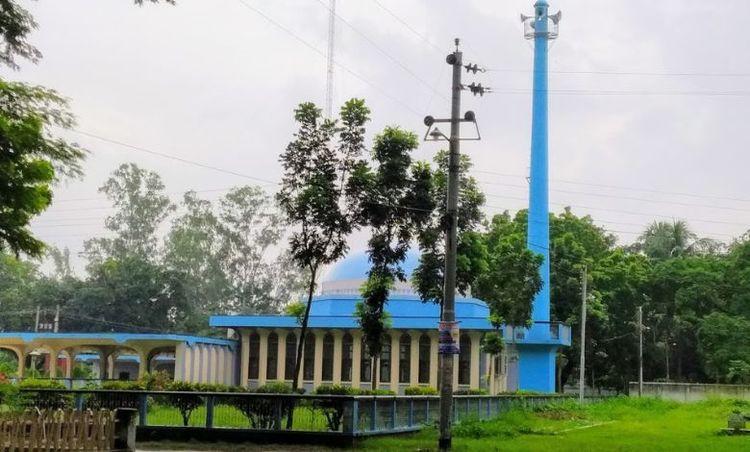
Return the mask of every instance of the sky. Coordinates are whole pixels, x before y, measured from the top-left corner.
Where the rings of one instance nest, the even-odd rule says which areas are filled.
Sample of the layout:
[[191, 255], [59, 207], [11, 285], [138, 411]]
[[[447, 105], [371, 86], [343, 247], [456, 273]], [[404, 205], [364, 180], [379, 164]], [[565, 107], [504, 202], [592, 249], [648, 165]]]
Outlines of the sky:
[[[69, 98], [79, 125], [63, 135], [89, 149], [83, 178], [60, 182], [51, 208], [32, 224], [34, 232], [46, 242], [81, 253], [84, 239], [104, 234], [104, 220], [112, 208], [97, 190], [117, 166], [128, 161], [159, 173], [175, 202], [188, 189], [215, 200], [232, 186], [279, 181], [281, 170], [278, 157], [294, 133], [293, 108], [303, 100], [324, 104], [329, 0], [178, 0], [177, 5], [134, 6], [130, 0], [18, 0], [35, 15], [39, 26], [30, 39], [45, 55], [37, 65], [22, 61], [19, 72], [0, 67], [0, 76], [54, 88]], [[750, 37], [746, 27], [750, 1], [662, 0], [551, 1], [551, 12], [563, 10], [559, 38], [550, 45], [550, 208], [556, 212], [569, 205], [575, 214], [588, 215], [628, 244], [653, 220], [686, 219], [699, 235], [729, 241], [750, 229], [750, 194], [747, 189], [750, 100]], [[483, 140], [463, 142], [461, 150], [475, 161], [474, 174], [487, 195], [487, 215], [527, 206], [531, 113], [532, 43], [524, 39], [519, 14], [533, 12], [532, 0], [338, 0], [337, 5], [334, 86], [335, 106], [352, 97], [365, 98], [372, 111], [369, 139], [388, 124], [425, 134], [424, 115], [449, 116], [450, 68], [444, 60], [459, 36], [465, 61], [487, 68], [488, 72], [464, 77], [491, 87], [496, 91], [483, 97], [463, 96], [463, 109], [475, 111]], [[430, 160], [440, 145], [424, 142], [414, 156]], [[365, 248], [365, 233], [351, 237], [352, 250]], [[143, 151], [147, 150], [194, 162], [190, 164]]]

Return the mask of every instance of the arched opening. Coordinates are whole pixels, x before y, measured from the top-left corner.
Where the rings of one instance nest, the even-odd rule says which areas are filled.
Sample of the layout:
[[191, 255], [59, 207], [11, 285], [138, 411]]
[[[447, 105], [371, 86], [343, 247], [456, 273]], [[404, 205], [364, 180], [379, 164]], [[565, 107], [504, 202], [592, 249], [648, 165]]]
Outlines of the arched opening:
[[296, 361], [297, 345], [297, 338], [295, 333], [288, 333], [286, 337], [286, 341], [285, 348], [286, 346], [285, 361], [285, 372], [284, 378], [287, 380], [292, 380], [294, 377], [294, 373]]
[[312, 381], [314, 378], [315, 348], [316, 339], [314, 334], [310, 332], [306, 335], [305, 339], [304, 350], [304, 358], [303, 362], [304, 366], [303, 373], [303, 380], [307, 380]]
[[364, 337], [362, 337], [361, 342], [361, 348], [360, 371], [360, 382], [371, 382], [372, 374], [372, 358], [369, 354], [366, 343]]
[[390, 335], [383, 335], [383, 345], [381, 353], [379, 359], [380, 364], [379, 371], [380, 376], [378, 380], [382, 383], [386, 383], [391, 381], [391, 339]]
[[398, 354], [399, 364], [399, 383], [409, 383], [411, 372], [411, 336], [405, 333], [401, 335], [399, 342], [399, 350]]
[[14, 376], [19, 376], [19, 366], [21, 366], [20, 359], [18, 354], [15, 350], [7, 348], [0, 348], [0, 374], [4, 374], [5, 377]]
[[253, 332], [249, 337], [249, 351], [248, 378], [252, 380], [254, 379], [258, 379], [259, 375], [260, 360], [260, 337], [257, 332]]
[[458, 383], [461, 385], [466, 385], [470, 384], [471, 356], [471, 341], [468, 335], [462, 334], [460, 337], [460, 351], [458, 363]]
[[351, 335], [347, 332], [342, 338], [341, 375], [341, 381], [351, 382], [352, 378], [353, 356], [353, 339]]
[[421, 384], [428, 384], [430, 379], [430, 364], [431, 338], [426, 334], [422, 334], [419, 340], [419, 349], [418, 382]]
[[333, 380], [333, 372], [334, 350], [334, 338], [331, 333], [327, 333], [323, 338], [322, 359], [322, 380], [327, 382]]
[[277, 380], [278, 358], [278, 335], [274, 332], [269, 334], [267, 342], [267, 351], [266, 374], [266, 378], [269, 380]]

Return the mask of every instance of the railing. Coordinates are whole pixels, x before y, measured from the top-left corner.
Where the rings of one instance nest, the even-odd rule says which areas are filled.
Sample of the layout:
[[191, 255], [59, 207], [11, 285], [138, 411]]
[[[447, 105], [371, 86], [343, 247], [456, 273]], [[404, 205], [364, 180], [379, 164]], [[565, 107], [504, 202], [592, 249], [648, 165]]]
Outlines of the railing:
[[[174, 428], [234, 429], [271, 432], [313, 432], [347, 436], [357, 436], [412, 431], [437, 422], [439, 413], [439, 396], [356, 396], [310, 395], [206, 392], [165, 392], [135, 391], [22, 389], [22, 399], [26, 405], [41, 408], [111, 409], [122, 408], [135, 408], [139, 412], [139, 427]], [[555, 401], [575, 398], [568, 395], [500, 395], [496, 396], [454, 396], [453, 414], [455, 422], [470, 418], [489, 419], [517, 407], [529, 408], [548, 404]]]

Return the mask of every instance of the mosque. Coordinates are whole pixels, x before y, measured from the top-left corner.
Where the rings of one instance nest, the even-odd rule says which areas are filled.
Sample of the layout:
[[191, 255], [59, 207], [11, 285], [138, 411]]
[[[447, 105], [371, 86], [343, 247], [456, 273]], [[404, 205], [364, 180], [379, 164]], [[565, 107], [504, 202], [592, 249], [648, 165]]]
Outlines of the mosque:
[[[72, 363], [87, 363], [93, 367], [98, 378], [135, 379], [153, 370], [167, 370], [176, 380], [209, 383], [237, 384], [255, 387], [271, 381], [292, 381], [299, 328], [295, 316], [258, 314], [212, 316], [209, 321], [212, 327], [227, 329], [227, 339], [162, 334], [88, 333], [0, 333], [0, 348], [13, 351], [25, 364], [18, 373], [22, 377], [33, 356], [57, 356], [56, 366], [46, 364], [48, 376], [68, 381], [73, 385]], [[562, 324], [536, 320], [531, 328], [501, 328], [507, 346], [501, 356], [491, 356], [481, 351], [482, 336], [495, 328], [488, 322], [489, 309], [481, 299], [468, 297], [455, 300], [460, 332], [460, 354], [455, 355], [454, 387], [458, 389], [483, 389], [492, 394], [520, 389], [547, 392], [555, 391], [554, 373], [541, 372], [537, 364], [540, 358], [554, 360], [557, 348], [570, 344], [570, 328]], [[320, 293], [314, 297], [302, 361], [301, 380], [306, 391], [327, 383], [366, 388], [372, 388], [372, 361], [363, 351], [362, 334], [355, 316], [355, 304], [360, 301], [359, 290], [370, 266], [365, 253], [354, 253], [333, 266], [321, 284]], [[421, 302], [409, 283], [400, 283], [392, 291], [387, 307], [391, 322], [383, 352], [378, 362], [376, 387], [402, 393], [409, 386], [438, 387], [438, 335], [439, 305]], [[410, 255], [403, 267], [410, 275], [417, 264], [417, 255]]]

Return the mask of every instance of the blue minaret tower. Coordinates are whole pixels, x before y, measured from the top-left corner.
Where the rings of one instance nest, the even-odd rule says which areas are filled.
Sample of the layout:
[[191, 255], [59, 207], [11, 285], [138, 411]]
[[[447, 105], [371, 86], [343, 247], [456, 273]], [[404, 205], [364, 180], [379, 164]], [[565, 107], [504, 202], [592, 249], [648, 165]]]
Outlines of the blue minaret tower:
[[550, 319], [550, 272], [549, 249], [548, 140], [548, 42], [558, 36], [558, 26], [561, 14], [548, 15], [549, 5], [547, 0], [536, 0], [534, 16], [521, 16], [525, 30], [525, 37], [534, 41], [533, 97], [532, 116], [531, 158], [527, 245], [529, 249], [545, 257], [540, 270], [544, 286], [534, 299], [532, 317], [534, 325], [529, 333], [539, 340], [539, 345], [530, 350], [523, 350], [519, 357], [519, 384], [522, 389], [550, 392], [555, 391], [555, 360], [557, 347], [550, 343], [552, 329], [549, 325]]

